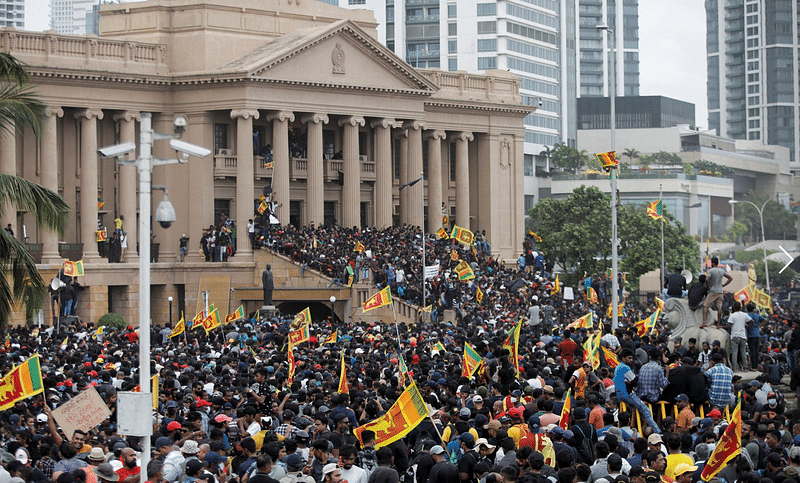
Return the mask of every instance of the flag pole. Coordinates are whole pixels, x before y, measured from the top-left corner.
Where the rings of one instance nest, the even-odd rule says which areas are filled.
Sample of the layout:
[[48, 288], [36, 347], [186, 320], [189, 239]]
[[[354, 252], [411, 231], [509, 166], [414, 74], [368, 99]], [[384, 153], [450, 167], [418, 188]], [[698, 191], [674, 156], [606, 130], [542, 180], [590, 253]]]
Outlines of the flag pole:
[[[426, 232], [424, 228], [424, 216], [425, 212], [424, 199], [424, 172], [421, 172], [421, 197], [422, 225], [421, 229], [422, 235], [422, 300], [420, 307], [426, 306], [426, 273], [425, 269], [426, 265]], [[424, 315], [420, 312], [420, 321]], [[429, 223], [434, 223], [433, 220], [429, 220]]]
[[664, 276], [665, 265], [664, 246], [664, 222], [663, 215], [664, 217], [663, 202], [663, 196], [662, 183], [659, 186], [659, 199], [661, 203], [662, 210], [660, 222], [661, 227], [661, 260], [660, 279], [658, 287], [658, 293], [661, 294], [661, 289], [665, 283]]
[[396, 313], [393, 299], [391, 304], [392, 308], [393, 318], [396, 329], [398, 345], [398, 350], [401, 350], [401, 343], [400, 338], [399, 327], [396, 318]]

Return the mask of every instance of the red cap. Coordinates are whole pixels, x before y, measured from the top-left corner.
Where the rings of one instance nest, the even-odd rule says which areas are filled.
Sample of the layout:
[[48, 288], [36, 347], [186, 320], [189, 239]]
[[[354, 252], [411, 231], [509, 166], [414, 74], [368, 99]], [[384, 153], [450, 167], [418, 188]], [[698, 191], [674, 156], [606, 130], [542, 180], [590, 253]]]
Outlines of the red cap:
[[173, 431], [179, 429], [183, 428], [182, 427], [180, 423], [176, 421], [171, 421], [167, 426], [167, 430], [169, 431]]
[[716, 417], [721, 417], [721, 412], [717, 409], [712, 409], [708, 414], [708, 416], [713, 418]]
[[203, 399], [201, 399], [197, 401], [196, 406], [199, 407], [209, 406], [213, 405], [208, 401]]
[[95, 381], [91, 381], [90, 384], [92, 386], [96, 386], [99, 384]]
[[91, 367], [92, 363], [88, 361], [84, 363], [84, 366], [87, 367]]
[[97, 371], [93, 370], [91, 371], [89, 371], [88, 374], [93, 377], [97, 377], [98, 375]]
[[71, 379], [69, 379], [64, 382], [64, 385], [68, 387], [72, 387], [73, 385], [73, 381], [72, 383]]

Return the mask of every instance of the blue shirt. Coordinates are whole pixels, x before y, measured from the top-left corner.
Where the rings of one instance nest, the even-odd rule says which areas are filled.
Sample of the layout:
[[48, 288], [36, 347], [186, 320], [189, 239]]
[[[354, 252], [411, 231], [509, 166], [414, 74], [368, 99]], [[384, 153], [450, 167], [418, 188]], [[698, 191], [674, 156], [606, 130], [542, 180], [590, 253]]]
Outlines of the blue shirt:
[[615, 369], [613, 380], [617, 397], [621, 398], [629, 396], [626, 383], [632, 381], [635, 377], [635, 375], [630, 367], [624, 363], [620, 363]]
[[746, 327], [747, 337], [750, 338], [760, 338], [759, 330], [759, 326], [765, 318], [759, 314], [755, 313], [748, 313], [748, 314], [752, 320]]
[[705, 372], [710, 384], [709, 393], [709, 398], [712, 404], [719, 406], [725, 406], [730, 402], [733, 394], [731, 384], [733, 373], [731, 369], [722, 363], [718, 363]]

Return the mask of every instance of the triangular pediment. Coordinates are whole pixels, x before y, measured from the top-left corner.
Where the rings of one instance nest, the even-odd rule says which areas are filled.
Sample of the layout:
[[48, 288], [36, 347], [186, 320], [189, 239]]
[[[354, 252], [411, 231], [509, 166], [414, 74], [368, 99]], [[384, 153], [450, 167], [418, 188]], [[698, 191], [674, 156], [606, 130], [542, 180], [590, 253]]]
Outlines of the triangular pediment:
[[279, 82], [306, 85], [335, 86], [341, 88], [366, 89], [376, 91], [413, 91], [432, 94], [439, 89], [436, 85], [366, 33], [348, 19], [327, 26], [301, 30], [281, 36], [247, 55], [220, 68], [225, 73], [242, 72], [249, 77]]

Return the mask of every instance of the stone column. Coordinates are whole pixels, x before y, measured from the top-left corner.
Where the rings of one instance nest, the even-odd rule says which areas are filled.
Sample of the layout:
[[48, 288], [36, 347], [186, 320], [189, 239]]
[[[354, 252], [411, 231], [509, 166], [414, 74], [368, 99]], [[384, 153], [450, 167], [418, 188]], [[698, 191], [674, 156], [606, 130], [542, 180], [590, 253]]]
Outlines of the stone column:
[[375, 154], [376, 161], [375, 208], [376, 215], [375, 219], [377, 228], [382, 229], [392, 225], [392, 211], [393, 207], [392, 190], [393, 169], [391, 145], [392, 139], [392, 129], [395, 125], [395, 119], [380, 119], [370, 123], [376, 134]]
[[[16, 176], [16, 129], [14, 120], [8, 120], [7, 129], [0, 130], [0, 173]], [[17, 232], [16, 219], [16, 212], [14, 208], [9, 205], [5, 206], [5, 218], [2, 222], [2, 228], [5, 228], [8, 223], [11, 223], [16, 233]], [[21, 233], [20, 235], [16, 238], [21, 239]]]
[[[59, 107], [48, 107], [45, 111], [41, 134], [41, 180], [42, 186], [54, 192], [58, 193], [58, 139], [57, 135], [58, 123], [58, 118], [63, 117], [63, 109]], [[40, 240], [43, 245], [42, 262], [48, 264], [56, 264], [62, 262], [58, 250], [58, 235], [54, 230], [40, 229]]]
[[[214, 222], [214, 155], [203, 158], [193, 157], [185, 166], [184, 173], [188, 170], [187, 193], [172, 193], [170, 197], [177, 206], [179, 201], [192, 208], [184, 211], [185, 217], [179, 209], [178, 220], [171, 230], [179, 230], [178, 235], [185, 233], [190, 238], [187, 262], [202, 262], [203, 258], [199, 253], [202, 231]], [[187, 128], [182, 140], [201, 146], [206, 146], [213, 150], [214, 128], [214, 111], [199, 111], [187, 113]], [[196, 294], [190, 294], [187, 289], [187, 304], [195, 302]], [[238, 233], [242, 233], [242, 225], [238, 225]], [[243, 230], [246, 232], [246, 223]]]
[[253, 147], [253, 120], [259, 118], [259, 111], [255, 109], [243, 109], [241, 110], [231, 110], [230, 117], [237, 120], [237, 142], [236, 146], [237, 162], [236, 174], [237, 178], [236, 187], [236, 211], [235, 218], [237, 226], [237, 259], [240, 254], [241, 259], [253, 257], [253, 252], [247, 231], [247, 220], [254, 216], [254, 170]]
[[290, 173], [290, 158], [288, 136], [288, 123], [295, 121], [295, 115], [289, 111], [278, 111], [269, 114], [266, 119], [272, 121], [273, 133], [273, 159], [274, 163], [272, 184], [273, 190], [277, 204], [276, 215], [282, 225], [289, 224], [290, 185], [289, 181]]
[[97, 121], [103, 119], [104, 115], [101, 109], [84, 109], [75, 113], [75, 117], [81, 121], [81, 142], [80, 159], [81, 165], [80, 170], [81, 184], [80, 217], [81, 221], [80, 232], [83, 245], [83, 259], [97, 262], [101, 260], [96, 241], [96, 233], [98, 217], [97, 199], [98, 193], [98, 164], [97, 141]]
[[[123, 227], [128, 240], [128, 247], [125, 258], [125, 263], [138, 263], [138, 256], [136, 248], [138, 242], [137, 201], [138, 175], [137, 166], [119, 165], [119, 214], [124, 216]], [[136, 122], [141, 120], [140, 112], [126, 111], [114, 116], [114, 120], [119, 122], [120, 128], [120, 143], [129, 142], [136, 142]], [[131, 161], [136, 159], [136, 152], [127, 154], [125, 159]], [[114, 229], [112, 219], [112, 225], [106, 227], [110, 236]]]
[[470, 198], [469, 159], [468, 142], [474, 140], [473, 134], [468, 132], [461, 132], [456, 135], [456, 224], [461, 227], [470, 229]]
[[[407, 129], [408, 137], [408, 180], [405, 182], [411, 182], [419, 178], [423, 170], [422, 131], [425, 125], [422, 121], [406, 121], [403, 126]], [[423, 227], [424, 223], [423, 205], [422, 198], [419, 190], [423, 189], [423, 183], [418, 184], [404, 188], [403, 192], [407, 192], [406, 198], [408, 211], [406, 217], [410, 225]]]
[[324, 223], [324, 173], [323, 138], [323, 124], [328, 124], [329, 120], [327, 114], [314, 113], [302, 117], [301, 121], [307, 125], [307, 164], [308, 168], [307, 189], [308, 217], [304, 225], [319, 227]]
[[[409, 181], [408, 156], [408, 129], [400, 129], [397, 134], [399, 141], [399, 182], [401, 186]], [[399, 191], [399, 221], [401, 225], [409, 222], [408, 217], [408, 191], [405, 190]]]
[[350, 228], [356, 226], [360, 226], [360, 177], [361, 167], [359, 157], [359, 127], [364, 126], [365, 122], [364, 117], [349, 116], [339, 120], [339, 125], [343, 127], [343, 157], [344, 185], [342, 191], [342, 226]]
[[446, 132], [438, 130], [434, 130], [426, 132], [426, 136], [428, 143], [428, 194], [427, 198], [428, 202], [427, 212], [428, 216], [428, 232], [435, 233], [442, 225], [441, 221], [442, 199], [442, 170], [441, 147], [441, 141], [446, 138]]

